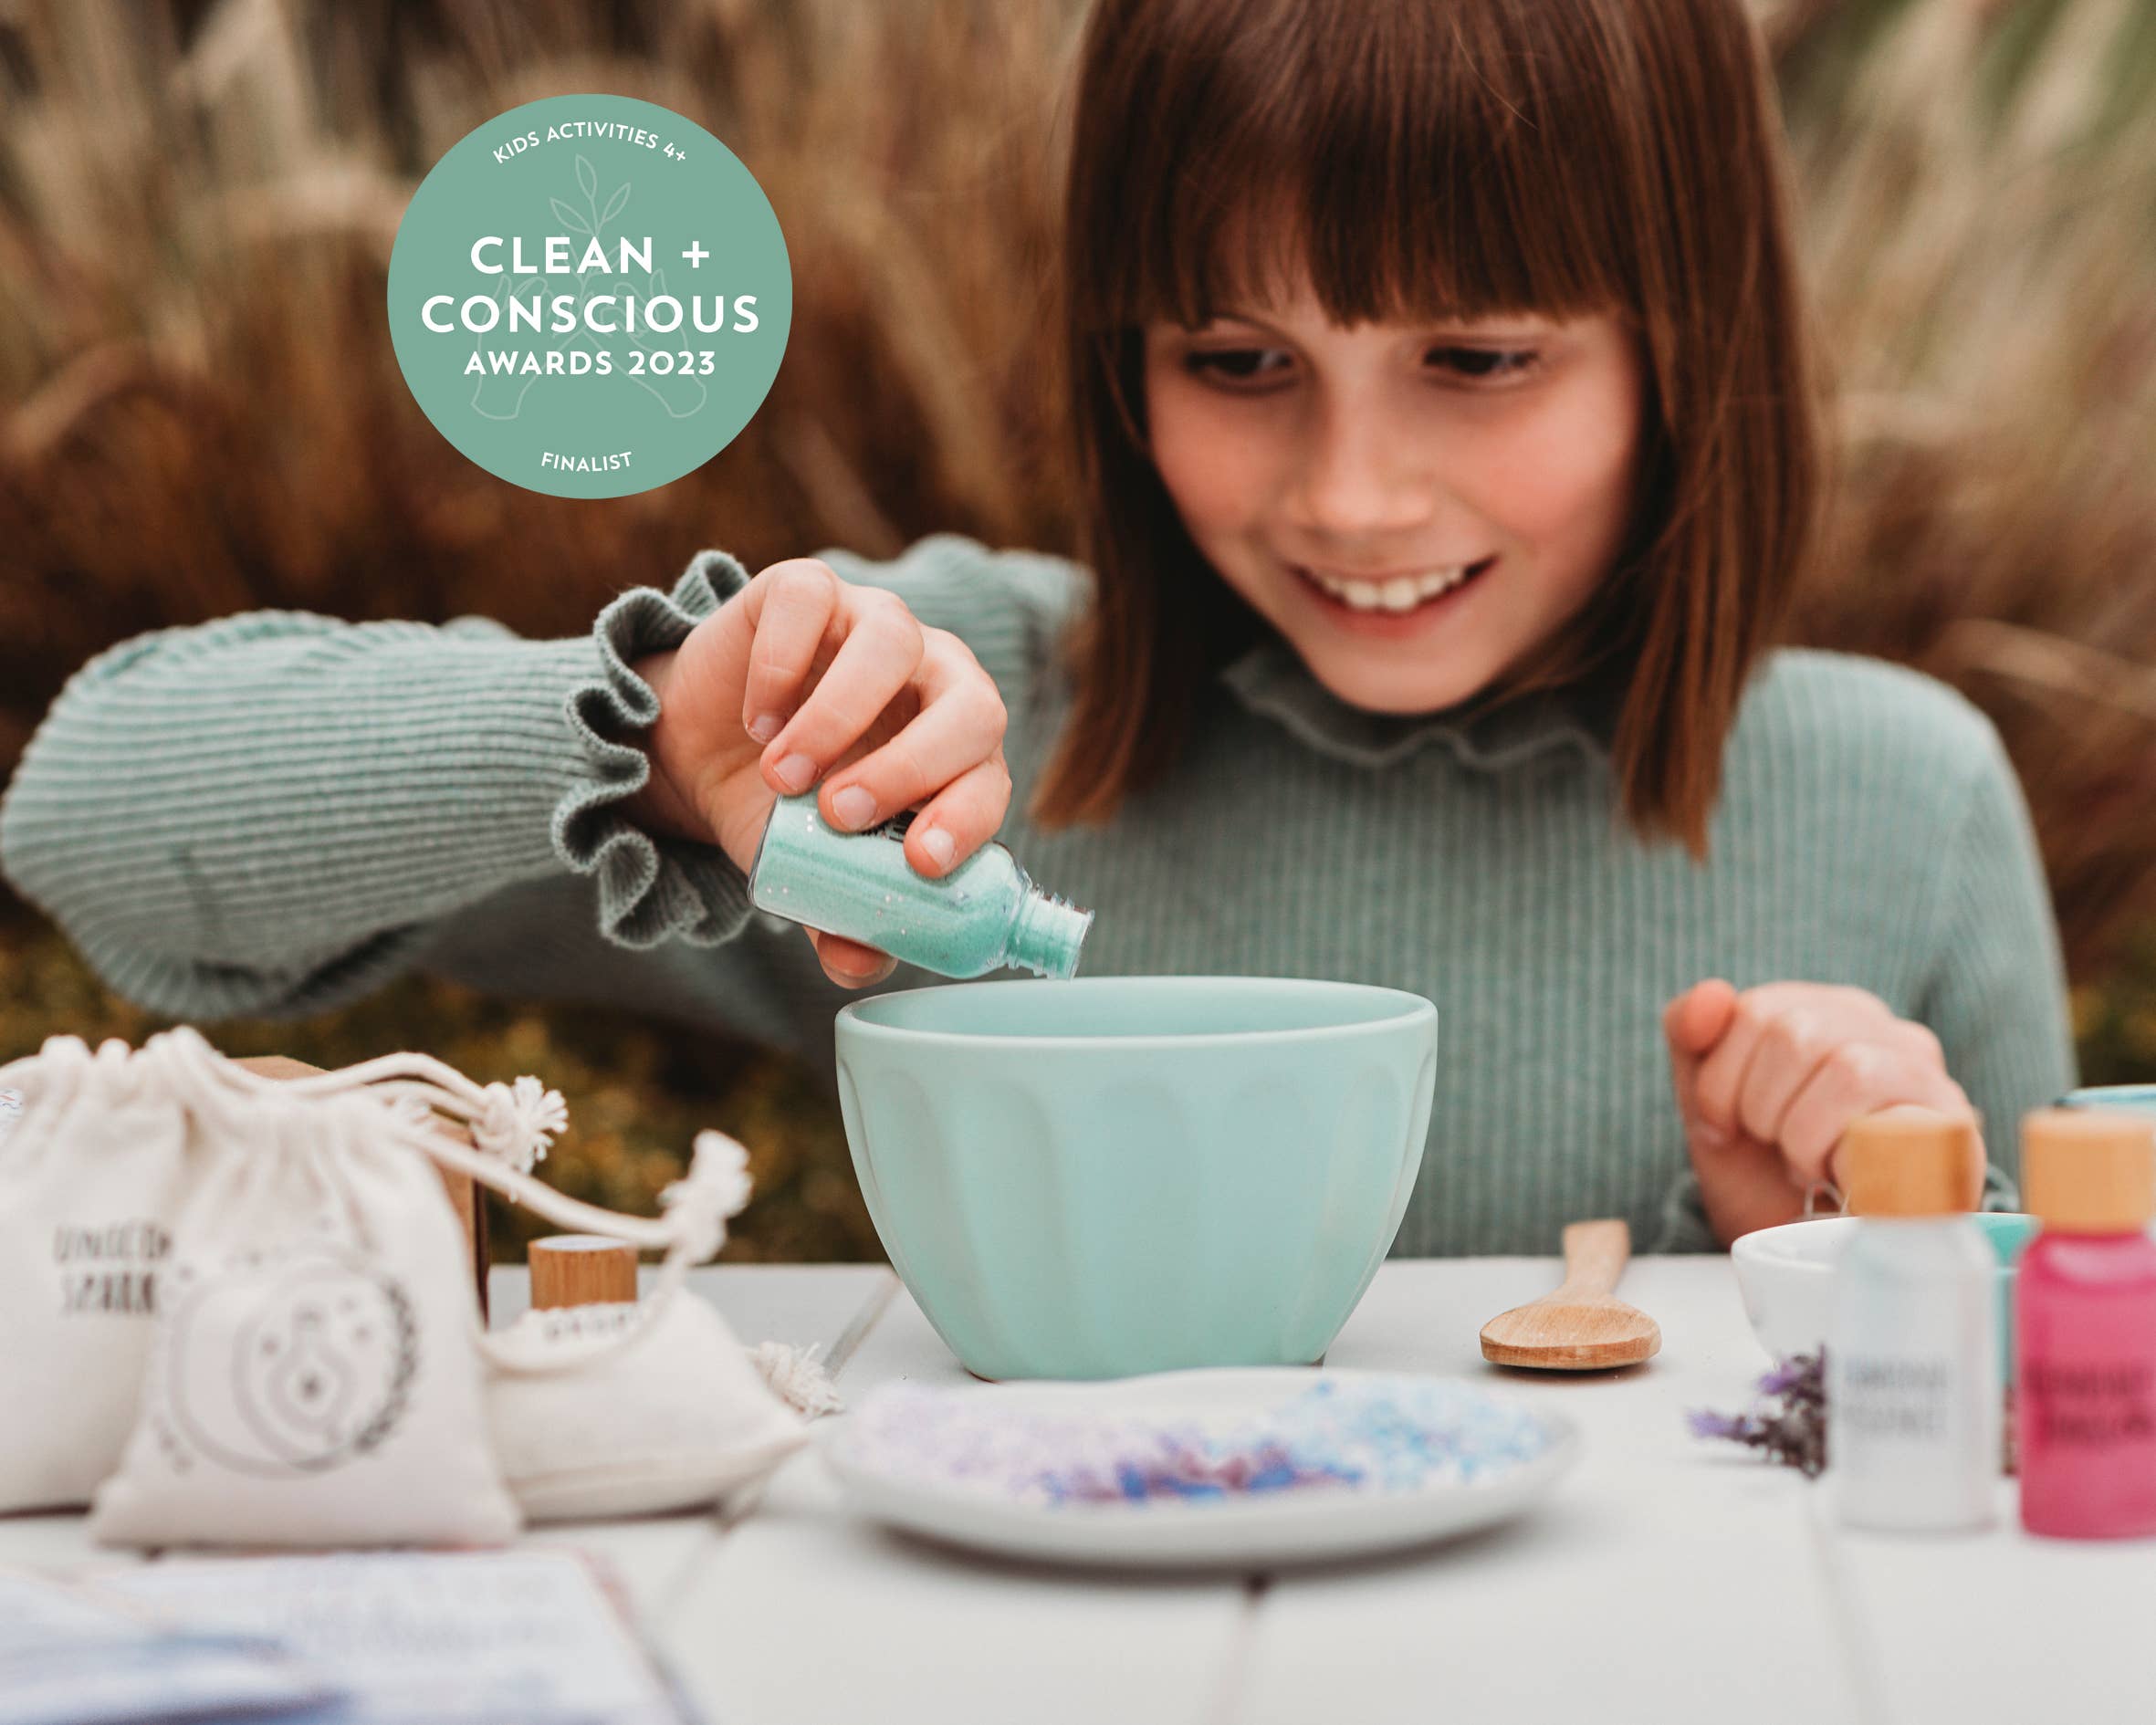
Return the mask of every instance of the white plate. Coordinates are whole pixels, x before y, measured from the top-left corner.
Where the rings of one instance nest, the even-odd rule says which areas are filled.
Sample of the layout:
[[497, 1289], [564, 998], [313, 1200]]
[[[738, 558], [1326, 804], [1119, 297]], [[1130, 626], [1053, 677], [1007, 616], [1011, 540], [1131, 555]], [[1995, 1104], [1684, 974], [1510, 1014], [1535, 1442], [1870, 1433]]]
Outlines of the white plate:
[[[1259, 1569], [1381, 1553], [1458, 1535], [1517, 1515], [1547, 1492], [1580, 1453], [1578, 1430], [1565, 1417], [1536, 1410], [1553, 1440], [1535, 1458], [1475, 1483], [1436, 1482], [1417, 1489], [1383, 1490], [1313, 1487], [1242, 1499], [1156, 1500], [1130, 1503], [1040, 1505], [1016, 1501], [977, 1490], [885, 1473], [849, 1452], [845, 1420], [827, 1426], [821, 1448], [854, 1512], [932, 1539], [1006, 1555], [1090, 1565]], [[1088, 1412], [1154, 1418], [1239, 1417], [1275, 1408], [1325, 1378], [1345, 1383], [1400, 1375], [1290, 1368], [1208, 1368], [1093, 1384], [1054, 1383], [984, 1385], [970, 1394], [997, 1397], [1014, 1411], [1045, 1411], [1081, 1403]]]

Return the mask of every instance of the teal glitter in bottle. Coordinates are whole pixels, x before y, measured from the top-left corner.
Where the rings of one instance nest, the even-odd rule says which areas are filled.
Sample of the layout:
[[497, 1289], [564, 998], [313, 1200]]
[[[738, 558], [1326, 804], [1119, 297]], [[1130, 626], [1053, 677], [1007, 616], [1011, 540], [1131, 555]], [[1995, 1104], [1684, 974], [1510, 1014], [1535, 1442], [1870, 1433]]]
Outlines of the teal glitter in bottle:
[[940, 880], [921, 876], [905, 858], [903, 842], [912, 811], [859, 833], [837, 831], [822, 821], [813, 789], [777, 800], [749, 874], [750, 900], [762, 910], [820, 930], [850, 938], [947, 978], [973, 978], [1007, 965], [1060, 979], [1073, 976], [1093, 914], [1038, 890], [1006, 846], [989, 842]]

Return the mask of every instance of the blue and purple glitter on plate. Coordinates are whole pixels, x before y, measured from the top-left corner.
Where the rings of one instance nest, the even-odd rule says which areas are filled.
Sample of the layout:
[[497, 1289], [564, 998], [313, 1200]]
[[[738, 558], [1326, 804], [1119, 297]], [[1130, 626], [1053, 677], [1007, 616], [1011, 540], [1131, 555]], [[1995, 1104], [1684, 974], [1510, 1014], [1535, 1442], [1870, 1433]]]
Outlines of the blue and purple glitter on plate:
[[855, 1415], [846, 1443], [855, 1463], [893, 1479], [975, 1490], [1008, 1500], [1047, 1507], [1234, 1500], [1309, 1490], [1410, 1491], [1445, 1485], [1470, 1486], [1504, 1475], [1543, 1455], [1554, 1439], [1549, 1428], [1531, 1413], [1471, 1385], [1452, 1380], [1386, 1377], [1320, 1382], [1257, 1415], [1163, 1417], [1006, 1406], [997, 1392], [894, 1385], [873, 1394]]

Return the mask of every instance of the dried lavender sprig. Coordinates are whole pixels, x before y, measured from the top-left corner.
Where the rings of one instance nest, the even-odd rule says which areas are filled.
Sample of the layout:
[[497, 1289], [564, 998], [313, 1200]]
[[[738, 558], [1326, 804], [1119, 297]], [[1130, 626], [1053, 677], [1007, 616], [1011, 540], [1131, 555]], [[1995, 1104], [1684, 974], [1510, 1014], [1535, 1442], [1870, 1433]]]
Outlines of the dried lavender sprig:
[[1753, 1408], [1742, 1415], [1729, 1416], [1708, 1410], [1692, 1410], [1687, 1417], [1694, 1437], [1731, 1440], [1760, 1450], [1771, 1461], [1797, 1468], [1807, 1479], [1815, 1479], [1825, 1469], [1826, 1458], [1826, 1349], [1784, 1357], [1757, 1381]]
[[[1759, 1380], [1755, 1387], [1758, 1396], [1781, 1398], [1781, 1408], [1762, 1412], [1756, 1403], [1753, 1410], [1742, 1415], [1725, 1415], [1708, 1410], [1691, 1410], [1686, 1417], [1694, 1437], [1732, 1441], [1763, 1450], [1770, 1459], [1796, 1467], [1809, 1478], [1816, 1478], [1826, 1466], [1827, 1429], [1825, 1347], [1816, 1354], [1786, 1356]], [[2015, 1385], [2004, 1384], [2002, 1430], [2002, 1473], [2015, 1476], [2018, 1459]]]

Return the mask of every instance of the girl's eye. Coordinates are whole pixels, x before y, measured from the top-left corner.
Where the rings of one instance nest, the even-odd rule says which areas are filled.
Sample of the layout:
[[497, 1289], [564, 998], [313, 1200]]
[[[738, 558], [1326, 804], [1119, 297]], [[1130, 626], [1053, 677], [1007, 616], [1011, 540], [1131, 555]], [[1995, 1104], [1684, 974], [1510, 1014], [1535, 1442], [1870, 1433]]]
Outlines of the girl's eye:
[[1474, 382], [1504, 382], [1531, 371], [1541, 358], [1535, 350], [1506, 350], [1456, 346], [1442, 346], [1430, 350], [1428, 358], [1457, 375]]
[[1240, 385], [1272, 375], [1280, 367], [1267, 367], [1260, 362], [1269, 356], [1280, 358], [1280, 347], [1217, 347], [1209, 353], [1190, 353], [1184, 361], [1184, 368], [1199, 376], [1227, 377]]
[[[1442, 369], [1476, 384], [1496, 384], [1527, 374], [1542, 361], [1542, 354], [1532, 347], [1432, 347], [1427, 356]], [[1235, 384], [1260, 384], [1282, 368], [1288, 355], [1277, 347], [1220, 347], [1217, 350], [1184, 355], [1184, 369], [1199, 377], [1209, 375]]]

